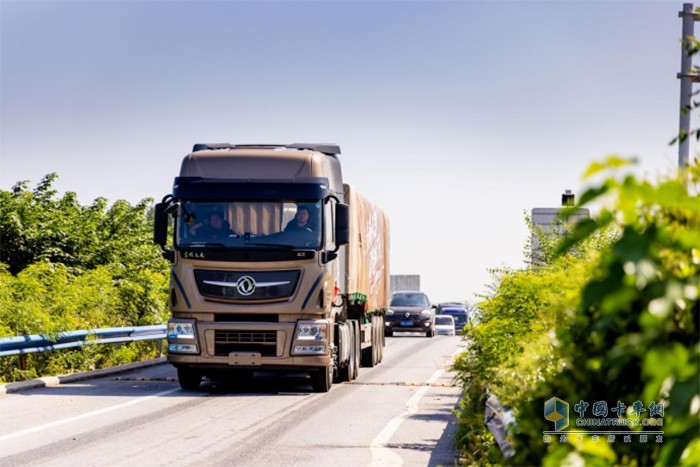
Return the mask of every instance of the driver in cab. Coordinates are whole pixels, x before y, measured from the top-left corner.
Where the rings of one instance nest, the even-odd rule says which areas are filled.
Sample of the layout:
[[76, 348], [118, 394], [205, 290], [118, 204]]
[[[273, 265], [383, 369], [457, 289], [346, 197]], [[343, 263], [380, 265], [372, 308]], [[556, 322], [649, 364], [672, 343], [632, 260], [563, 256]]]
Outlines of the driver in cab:
[[297, 211], [294, 218], [288, 223], [284, 229], [285, 232], [305, 231], [308, 232], [317, 232], [318, 228], [316, 223], [316, 219], [312, 218], [312, 209], [309, 205], [303, 204], [297, 205]]

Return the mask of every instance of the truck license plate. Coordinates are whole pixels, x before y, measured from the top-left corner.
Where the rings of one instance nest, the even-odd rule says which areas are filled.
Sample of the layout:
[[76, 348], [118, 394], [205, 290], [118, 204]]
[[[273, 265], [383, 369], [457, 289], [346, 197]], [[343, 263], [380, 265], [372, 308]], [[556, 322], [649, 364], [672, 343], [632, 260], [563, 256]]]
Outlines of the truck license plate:
[[229, 355], [228, 364], [234, 366], [239, 365], [260, 366], [262, 363], [261, 353], [235, 352], [230, 352]]

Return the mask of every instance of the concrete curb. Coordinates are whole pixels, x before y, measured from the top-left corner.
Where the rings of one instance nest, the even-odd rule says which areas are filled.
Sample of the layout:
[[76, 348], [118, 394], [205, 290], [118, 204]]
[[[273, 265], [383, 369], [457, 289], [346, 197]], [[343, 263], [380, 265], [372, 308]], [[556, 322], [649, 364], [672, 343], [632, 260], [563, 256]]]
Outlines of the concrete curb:
[[66, 375], [44, 377], [26, 381], [4, 384], [0, 384], [0, 395], [13, 393], [43, 387], [51, 387], [63, 384], [116, 374], [146, 367], [154, 366], [166, 363], [166, 358], [158, 358], [145, 361], [85, 372]]

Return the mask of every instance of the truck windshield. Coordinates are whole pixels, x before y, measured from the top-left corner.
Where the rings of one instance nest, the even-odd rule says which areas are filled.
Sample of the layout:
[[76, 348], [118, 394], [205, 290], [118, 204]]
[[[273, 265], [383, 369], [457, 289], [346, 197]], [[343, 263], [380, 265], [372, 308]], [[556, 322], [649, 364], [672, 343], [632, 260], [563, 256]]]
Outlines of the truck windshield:
[[176, 244], [180, 247], [252, 248], [309, 249], [319, 249], [321, 244], [321, 230], [322, 215], [321, 202], [272, 201], [192, 202], [182, 201], [177, 217]]

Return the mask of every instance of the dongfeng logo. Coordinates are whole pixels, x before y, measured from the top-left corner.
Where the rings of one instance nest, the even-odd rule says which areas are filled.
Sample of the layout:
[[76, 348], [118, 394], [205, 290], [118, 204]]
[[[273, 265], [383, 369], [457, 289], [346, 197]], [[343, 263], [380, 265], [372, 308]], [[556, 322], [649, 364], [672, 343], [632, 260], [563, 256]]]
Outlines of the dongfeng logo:
[[240, 294], [244, 296], [249, 296], [255, 291], [256, 285], [255, 281], [252, 277], [248, 276], [243, 276], [238, 279], [237, 284], [237, 289]]

